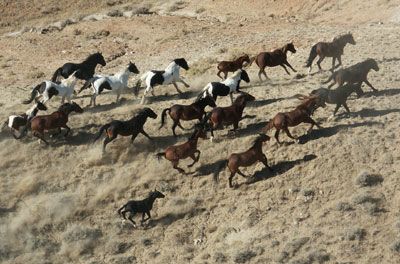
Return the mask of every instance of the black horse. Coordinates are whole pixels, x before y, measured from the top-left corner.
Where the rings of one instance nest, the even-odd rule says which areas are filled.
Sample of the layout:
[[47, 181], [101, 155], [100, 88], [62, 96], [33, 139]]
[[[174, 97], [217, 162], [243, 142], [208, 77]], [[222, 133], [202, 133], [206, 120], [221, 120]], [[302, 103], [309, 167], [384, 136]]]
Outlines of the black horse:
[[106, 145], [112, 141], [112, 140], [116, 139], [118, 135], [125, 136], [132, 136], [131, 141], [132, 143], [139, 133], [142, 134], [151, 140], [153, 139], [144, 131], [143, 127], [148, 117], [150, 117], [154, 119], [157, 118], [157, 114], [153, 110], [149, 108], [143, 108], [139, 113], [129, 120], [125, 121], [115, 120], [109, 123], [102, 126], [99, 131], [94, 140], [95, 141], [100, 138], [104, 131], [106, 131], [106, 137], [103, 142], [103, 152], [105, 151]]
[[[146, 221], [151, 218], [150, 210], [152, 209], [154, 201], [158, 198], [163, 198], [166, 196], [160, 192], [156, 190], [155, 190], [151, 192], [150, 192], [148, 197], [145, 199], [138, 201], [133, 200], [129, 201], [118, 210], [118, 214], [124, 218], [126, 221], [126, 213], [129, 212], [130, 214], [127, 218], [133, 223], [134, 227], [136, 227], [136, 223], [133, 219], [134, 214], [137, 213], [142, 213], [142, 215], [141, 226]], [[145, 214], [147, 214], [148, 218], [146, 220], [145, 218]]]
[[97, 64], [104, 66], [106, 65], [106, 61], [101, 53], [98, 52], [88, 56], [82, 63], [66, 63], [61, 67], [56, 70], [51, 80], [53, 82], [57, 82], [57, 80], [60, 74], [63, 78], [68, 78], [73, 72], [77, 71], [76, 76], [79, 79], [84, 80], [88, 80], [93, 77]]

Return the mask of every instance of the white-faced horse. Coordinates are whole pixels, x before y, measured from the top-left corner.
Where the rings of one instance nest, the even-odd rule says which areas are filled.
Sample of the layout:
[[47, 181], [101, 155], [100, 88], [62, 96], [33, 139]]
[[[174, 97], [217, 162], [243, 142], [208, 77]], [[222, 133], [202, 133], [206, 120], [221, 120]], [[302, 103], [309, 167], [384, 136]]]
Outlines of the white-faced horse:
[[141, 102], [143, 105], [146, 95], [149, 91], [154, 97], [154, 87], [158, 85], [164, 85], [173, 84], [176, 89], [179, 93], [183, 93], [179, 89], [176, 83], [179, 82], [183, 83], [186, 88], [190, 86], [185, 82], [184, 82], [180, 76], [180, 67], [188, 71], [189, 67], [187, 61], [183, 58], [179, 58], [172, 61], [167, 67], [164, 71], [151, 70], [145, 73], [141, 78], [142, 82], [144, 80], [146, 84], [146, 88], [143, 95]]
[[231, 102], [233, 103], [233, 93], [237, 93], [240, 92], [240, 81], [242, 80], [248, 83], [250, 80], [248, 75], [246, 71], [242, 69], [235, 71], [233, 75], [222, 82], [212, 82], [207, 84], [204, 88], [201, 94], [199, 95], [197, 100], [204, 98], [209, 95], [215, 100], [217, 99], [217, 96], [225, 96], [230, 95]]

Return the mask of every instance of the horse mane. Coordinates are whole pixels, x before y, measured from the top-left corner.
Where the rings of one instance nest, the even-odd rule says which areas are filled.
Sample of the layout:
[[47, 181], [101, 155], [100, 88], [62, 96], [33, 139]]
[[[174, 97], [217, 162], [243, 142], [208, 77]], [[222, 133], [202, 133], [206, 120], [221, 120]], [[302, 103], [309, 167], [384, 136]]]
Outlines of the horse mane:
[[262, 140], [264, 136], [263, 135], [259, 135], [258, 137], [254, 139], [252, 143], [252, 147], [254, 147], [258, 144], [259, 144], [261, 140]]
[[332, 42], [339, 42], [346, 38], [353, 35], [351, 34], [353, 33], [345, 33], [347, 34], [343, 34], [335, 37], [334, 38]]
[[231, 79], [235, 79], [237, 76], [241, 74], [242, 70], [243, 69], [239, 69], [233, 73], [229, 78]]
[[100, 55], [100, 52], [98, 52], [88, 55], [86, 59], [84, 60], [86, 61], [90, 60]]

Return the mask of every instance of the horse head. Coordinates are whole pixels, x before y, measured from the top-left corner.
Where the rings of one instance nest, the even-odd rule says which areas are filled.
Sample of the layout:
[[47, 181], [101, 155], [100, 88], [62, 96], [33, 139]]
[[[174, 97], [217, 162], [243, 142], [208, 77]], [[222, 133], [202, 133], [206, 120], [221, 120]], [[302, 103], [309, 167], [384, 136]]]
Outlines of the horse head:
[[36, 103], [36, 107], [38, 110], [45, 111], [49, 109], [41, 102], [37, 101]]
[[133, 72], [131, 73], [139, 74], [140, 72], [136, 66], [135, 64], [130, 61], [128, 65], [128, 71]]
[[250, 81], [248, 73], [244, 70], [242, 68], [240, 75], [241, 80], [245, 81], [247, 83], [251, 82]]
[[103, 53], [98, 52], [94, 54], [93, 55], [93, 56], [96, 60], [96, 62], [103, 66], [106, 66], [106, 62], [102, 54]]
[[366, 60], [367, 63], [370, 67], [371, 68], [375, 70], [375, 71], [379, 71], [379, 67], [377, 61], [371, 58]]
[[364, 93], [362, 89], [361, 88], [361, 83], [356, 83], [358, 84], [351, 84], [351, 91], [356, 93], [358, 97], [361, 97]]
[[246, 102], [255, 101], [255, 97], [247, 93], [243, 92], [241, 92], [239, 96], [235, 99], [234, 104], [242, 105], [248, 103]]
[[164, 198], [165, 196], [164, 194], [159, 191], [155, 189], [155, 190], [150, 192], [149, 196], [156, 199], [157, 198]]
[[83, 113], [84, 111], [77, 103], [73, 102], [71, 103], [73, 104], [70, 104], [71, 113], [73, 111], [79, 113]]
[[206, 97], [203, 98], [203, 99], [206, 104], [207, 105], [211, 107], [216, 107], [216, 105], [215, 101], [210, 95], [208, 91], [206, 91]]
[[172, 60], [179, 66], [186, 70], [189, 70], [189, 67], [187, 61], [183, 58], [179, 58]]
[[157, 114], [150, 108], [147, 107], [145, 108], [141, 111], [149, 117], [155, 119], [157, 118]]
[[352, 34], [350, 32], [345, 35], [344, 36], [345, 41], [350, 44], [355, 45], [356, 43]]
[[259, 133], [259, 136], [256, 138], [262, 142], [265, 142], [270, 140], [270, 137], [267, 135], [263, 133]]
[[289, 42], [291, 43], [286, 44], [286, 50], [288, 50], [292, 52], [292, 53], [296, 53], [296, 50], [294, 46], [293, 42]]

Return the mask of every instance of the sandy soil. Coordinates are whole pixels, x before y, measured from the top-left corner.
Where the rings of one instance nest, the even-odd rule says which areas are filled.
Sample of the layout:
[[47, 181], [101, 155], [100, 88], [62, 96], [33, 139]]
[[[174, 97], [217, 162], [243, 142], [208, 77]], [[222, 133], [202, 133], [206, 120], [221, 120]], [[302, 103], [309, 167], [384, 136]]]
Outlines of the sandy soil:
[[[399, 1], [322, 1], [300, 0], [268, 1], [139, 1], [76, 1], [70, 6], [47, 0], [25, 4], [3, 1], [0, 6], [5, 12], [1, 19], [0, 56], [0, 120], [6, 120], [10, 114], [25, 112], [29, 106], [21, 104], [34, 85], [51, 77], [54, 70], [66, 61], [80, 61], [93, 51], [102, 51], [108, 61], [107, 66], [96, 68], [99, 73], [115, 73], [131, 60], [136, 63], [141, 72], [151, 69], [162, 69], [174, 58], [185, 57], [192, 69], [182, 74], [191, 86], [181, 98], [172, 86], [157, 87], [148, 105], [158, 113], [175, 103], [188, 104], [207, 82], [216, 80], [216, 63], [245, 52], [254, 55], [261, 51], [267, 51], [293, 41], [298, 51], [287, 58], [299, 74], [306, 74], [307, 69], [303, 68], [312, 44], [351, 31], [358, 44], [346, 46], [343, 61], [345, 67], [371, 57], [379, 62], [380, 72], [370, 71], [369, 79], [380, 92], [374, 94], [364, 85], [365, 96], [348, 100], [352, 115], [345, 115], [342, 108], [337, 117], [331, 117], [334, 106], [316, 111], [315, 118], [324, 127], [301, 137], [300, 143], [292, 144], [284, 134], [280, 137], [287, 143], [280, 147], [273, 139], [263, 147], [275, 174], [269, 174], [260, 163], [243, 170], [245, 174], [254, 175], [249, 181], [240, 177], [236, 178], [237, 189], [229, 189], [227, 185], [228, 172], [222, 171], [219, 186], [213, 183], [212, 174], [218, 162], [232, 153], [247, 150], [265, 122], [278, 112], [292, 109], [300, 102], [292, 96], [299, 93], [307, 94], [329, 76], [329, 72], [314, 73], [298, 79], [279, 68], [266, 69], [272, 81], [259, 83], [255, 64], [247, 69], [252, 82], [242, 87], [258, 99], [245, 109], [245, 114], [256, 117], [242, 120], [236, 137], [227, 136], [227, 130], [218, 131], [216, 142], [199, 141], [200, 161], [191, 169], [195, 176], [180, 176], [166, 160], [157, 161], [154, 154], [173, 144], [185, 141], [189, 133], [178, 129], [179, 137], [174, 138], [170, 129], [171, 121], [163, 129], [159, 129], [160, 119], [147, 121], [145, 130], [156, 139], [154, 145], [141, 135], [131, 146], [128, 138], [120, 138], [108, 145], [108, 152], [102, 156], [101, 142], [91, 143], [94, 135], [102, 124], [114, 119], [129, 119], [142, 105], [129, 89], [120, 104], [114, 104], [115, 95], [105, 94], [96, 98], [100, 106], [89, 108], [88, 91], [73, 100], [86, 108], [84, 114], [72, 114], [69, 123], [73, 133], [65, 139], [61, 137], [50, 138], [51, 146], [46, 147], [30, 136], [20, 141], [14, 140], [6, 128], [0, 132], [0, 260], [5, 263], [322, 263], [398, 263], [400, 259], [399, 165], [400, 43], [398, 39], [400, 16]], [[147, 226], [136, 229], [119, 218], [116, 211], [127, 199], [143, 199], [154, 187], [163, 192], [167, 198], [155, 201], [152, 217]], [[38, 33], [51, 24], [71, 18], [72, 24], [44, 34]], [[290, 129], [294, 135], [305, 135], [307, 124]], [[59, 97], [48, 103], [50, 113], [59, 106]], [[106, 16], [111, 10], [120, 10], [121, 16]], [[229, 105], [229, 98], [218, 100], [218, 105]], [[322, 67], [329, 68], [332, 61], [326, 60]], [[109, 36], [103, 36], [100, 31], [110, 31]], [[189, 160], [180, 163], [185, 169]], [[130, 82], [132, 86], [137, 79], [136, 75]], [[194, 123], [185, 123], [186, 128]]]

